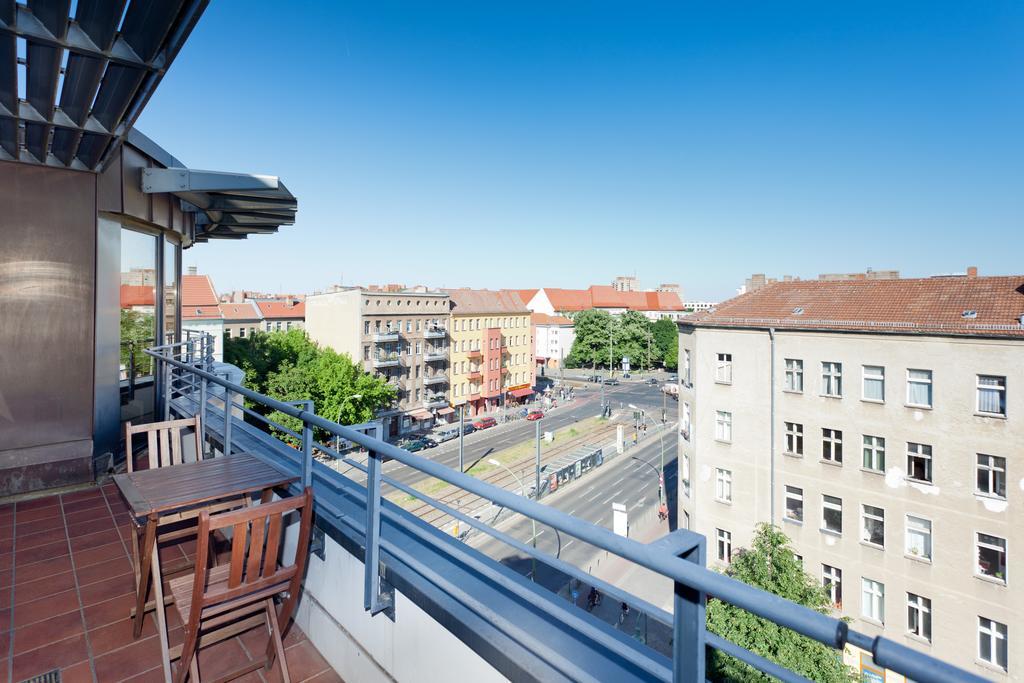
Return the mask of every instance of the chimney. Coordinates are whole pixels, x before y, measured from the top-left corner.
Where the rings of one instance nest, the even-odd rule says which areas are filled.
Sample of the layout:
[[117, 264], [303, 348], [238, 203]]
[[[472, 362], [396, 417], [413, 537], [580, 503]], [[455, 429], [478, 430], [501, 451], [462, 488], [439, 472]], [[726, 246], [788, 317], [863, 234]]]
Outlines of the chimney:
[[966, 277], [971, 278], [976, 278], [978, 275], [978, 270], [976, 266], [969, 266], [966, 270]]
[[188, 265], [187, 274], [190, 275], [197, 275], [197, 266], [193, 265], [189, 266]]

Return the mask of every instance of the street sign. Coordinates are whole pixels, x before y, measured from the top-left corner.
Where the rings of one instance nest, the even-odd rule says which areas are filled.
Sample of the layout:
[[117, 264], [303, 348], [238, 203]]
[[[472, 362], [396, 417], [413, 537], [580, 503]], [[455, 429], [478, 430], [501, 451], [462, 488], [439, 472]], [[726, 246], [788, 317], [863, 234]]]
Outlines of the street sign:
[[621, 362], [623, 372], [630, 372], [630, 358], [626, 356], [623, 356]]

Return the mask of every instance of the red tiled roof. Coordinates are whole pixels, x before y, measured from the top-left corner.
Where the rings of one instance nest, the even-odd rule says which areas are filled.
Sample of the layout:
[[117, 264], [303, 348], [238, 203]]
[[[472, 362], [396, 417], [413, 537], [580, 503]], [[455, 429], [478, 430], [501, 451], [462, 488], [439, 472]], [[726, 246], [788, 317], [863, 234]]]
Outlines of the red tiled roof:
[[519, 296], [511, 290], [494, 290], [461, 288], [457, 289], [445, 290], [452, 303], [452, 313], [457, 315], [464, 314], [495, 313], [528, 313], [529, 311]]
[[537, 325], [572, 325], [574, 324], [572, 320], [563, 316], [553, 316], [542, 313], [533, 313], [531, 317], [532, 324]]
[[524, 304], [528, 304], [530, 301], [536, 294], [539, 290], [538, 288], [531, 289], [506, 289], [500, 290], [517, 294]]
[[220, 311], [225, 320], [257, 320], [261, 317], [259, 312], [255, 305], [251, 302], [245, 302], [241, 303], [223, 303], [219, 305]]
[[130, 308], [134, 306], [155, 306], [155, 288], [150, 285], [128, 285], [122, 284], [120, 287], [120, 308]]
[[305, 315], [305, 302], [283, 301], [276, 301], [258, 301], [254, 302], [265, 319], [304, 319]]
[[629, 292], [618, 291], [610, 285], [593, 285], [585, 290], [555, 289], [544, 289], [555, 311], [580, 311], [595, 308], [604, 308], [623, 309], [635, 311], [683, 311], [683, 305], [677, 293], [666, 292], [633, 291]]
[[[912, 279], [828, 281], [798, 281], [774, 283], [719, 304], [716, 309], [689, 317], [686, 322], [702, 327], [736, 326], [741, 327], [787, 327], [803, 329], [838, 329], [903, 334], [925, 333], [985, 336], [1024, 336], [1020, 318], [1024, 311], [1024, 275], [988, 277], [943, 277]], [[964, 317], [965, 311], [974, 311], [974, 317]]]
[[219, 300], [210, 277], [206, 275], [183, 275], [181, 285], [181, 303], [182, 319], [221, 319], [222, 315], [219, 308]]

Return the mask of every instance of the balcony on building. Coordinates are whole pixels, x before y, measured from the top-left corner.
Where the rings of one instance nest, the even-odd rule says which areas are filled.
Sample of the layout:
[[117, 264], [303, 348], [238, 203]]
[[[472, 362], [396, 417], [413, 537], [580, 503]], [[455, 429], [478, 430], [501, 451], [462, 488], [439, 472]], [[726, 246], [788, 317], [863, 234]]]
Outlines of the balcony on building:
[[483, 358], [483, 352], [479, 349], [474, 349], [467, 352], [467, 357], [470, 359], [479, 359]]
[[374, 368], [394, 367], [401, 364], [401, 355], [397, 352], [382, 352], [373, 354], [372, 359], [372, 364]]
[[371, 338], [374, 343], [380, 343], [397, 342], [400, 338], [400, 332], [396, 330], [384, 330], [380, 331], [372, 332]]
[[444, 384], [448, 382], [448, 378], [446, 374], [440, 373], [434, 373], [436, 374], [424, 376], [423, 384], [427, 386], [431, 386], [440, 384]]
[[442, 362], [448, 360], [448, 351], [444, 348], [427, 348], [424, 353], [424, 360], [427, 362]]
[[443, 394], [427, 394], [424, 398], [424, 407], [428, 409], [448, 407], [448, 398]]
[[467, 378], [472, 381], [477, 381], [482, 380], [483, 374], [480, 369], [471, 370], [467, 375]]
[[425, 327], [423, 334], [424, 337], [430, 339], [442, 339], [447, 336], [447, 332], [445, 328], [438, 326], [431, 326], [433, 325]]

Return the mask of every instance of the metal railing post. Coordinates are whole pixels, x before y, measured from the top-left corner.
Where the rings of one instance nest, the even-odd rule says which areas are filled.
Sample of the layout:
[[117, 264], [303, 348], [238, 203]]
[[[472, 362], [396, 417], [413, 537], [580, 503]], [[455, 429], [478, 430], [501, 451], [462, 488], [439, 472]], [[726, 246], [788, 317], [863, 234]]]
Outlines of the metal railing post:
[[380, 532], [381, 481], [382, 477], [380, 453], [370, 450], [368, 454], [367, 464], [365, 553], [364, 558], [364, 609], [370, 612], [371, 616], [388, 609], [393, 606], [389, 594], [382, 594], [380, 573], [380, 551], [379, 540]]
[[[223, 450], [224, 455], [230, 455], [232, 451], [232, 431], [233, 409], [233, 391], [225, 385], [224, 402], [224, 427]], [[225, 379], [228, 379], [226, 374]]]
[[[164, 396], [163, 405], [161, 409], [163, 421], [170, 420], [170, 407], [173, 394], [173, 369], [170, 363], [162, 360], [162, 374], [164, 381]], [[171, 353], [168, 349], [167, 354]]]
[[[302, 475], [304, 488], [312, 485], [313, 465], [312, 453], [313, 435], [313, 431], [309, 422], [303, 418], [302, 439], [303, 463], [303, 471]], [[310, 413], [314, 413], [314, 402], [310, 400], [304, 402], [306, 411]]]
[[[676, 581], [674, 585], [674, 616], [672, 654], [673, 658], [673, 682], [678, 683], [704, 683], [706, 662], [706, 595], [701, 591]], [[678, 531], [670, 536], [677, 537], [682, 546], [675, 549], [677, 556], [701, 567], [705, 567], [705, 538], [693, 532]]]
[[206, 437], [207, 427], [207, 411], [208, 389], [208, 381], [204, 376], [200, 382], [200, 404], [199, 408], [200, 418], [200, 424], [202, 432], [201, 437], [201, 453], [197, 454], [197, 459], [204, 459], [207, 453], [207, 441]]

